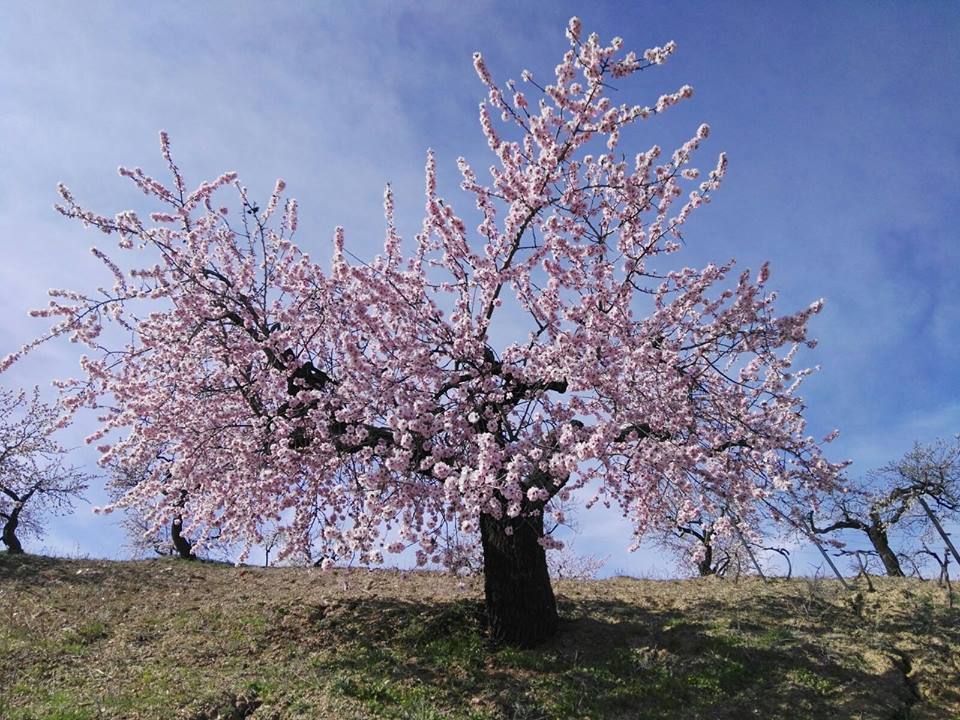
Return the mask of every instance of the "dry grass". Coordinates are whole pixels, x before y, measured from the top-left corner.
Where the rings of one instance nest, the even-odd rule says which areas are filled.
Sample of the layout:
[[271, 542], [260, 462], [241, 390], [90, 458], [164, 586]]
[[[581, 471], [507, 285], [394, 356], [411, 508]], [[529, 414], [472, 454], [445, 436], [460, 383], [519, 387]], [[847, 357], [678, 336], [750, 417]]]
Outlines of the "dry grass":
[[947, 608], [945, 593], [930, 582], [875, 580], [878, 592], [849, 592], [828, 581], [642, 581], [623, 578], [594, 582], [560, 582], [556, 588], [565, 620], [557, 639], [542, 648], [522, 651], [492, 646], [484, 636], [480, 582], [423, 573], [257, 569], [164, 560], [120, 562], [0, 557], [0, 717], [4, 720], [91, 720], [95, 718], [269, 719], [294, 718], [526, 719], [569, 718], [732, 718], [960, 718], [960, 612]]

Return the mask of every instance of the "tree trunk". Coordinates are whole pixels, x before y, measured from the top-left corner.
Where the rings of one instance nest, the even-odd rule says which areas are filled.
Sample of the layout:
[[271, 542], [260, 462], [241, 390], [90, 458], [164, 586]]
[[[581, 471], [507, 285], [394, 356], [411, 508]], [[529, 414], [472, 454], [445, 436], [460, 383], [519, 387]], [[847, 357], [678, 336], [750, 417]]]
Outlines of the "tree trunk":
[[15, 508], [11, 513], [4, 525], [2, 533], [2, 541], [7, 547], [8, 554], [23, 554], [24, 552], [22, 545], [17, 537], [15, 533], [19, 522], [19, 508]]
[[704, 543], [704, 547], [705, 549], [703, 558], [698, 562], [698, 572], [700, 577], [705, 577], [716, 574], [716, 568], [713, 567], [713, 557], [712, 546], [708, 543]]
[[886, 531], [874, 521], [866, 530], [869, 539], [874, 548], [877, 552], [888, 576], [895, 577], [903, 577], [904, 574], [897, 557], [895, 553], [890, 546]]
[[171, 537], [173, 546], [178, 556], [182, 559], [192, 560], [196, 558], [192, 550], [192, 545], [188, 539], [181, 533], [182, 522], [182, 518], [177, 517], [172, 521], [171, 528]]
[[[539, 541], [543, 536], [543, 515], [514, 518], [497, 518], [484, 514], [480, 520], [481, 536], [484, 560], [484, 575], [487, 617], [491, 635], [496, 640], [515, 646], [530, 647], [550, 638], [557, 630], [559, 618], [547, 566], [545, 550]], [[508, 535], [505, 530], [513, 532]]]

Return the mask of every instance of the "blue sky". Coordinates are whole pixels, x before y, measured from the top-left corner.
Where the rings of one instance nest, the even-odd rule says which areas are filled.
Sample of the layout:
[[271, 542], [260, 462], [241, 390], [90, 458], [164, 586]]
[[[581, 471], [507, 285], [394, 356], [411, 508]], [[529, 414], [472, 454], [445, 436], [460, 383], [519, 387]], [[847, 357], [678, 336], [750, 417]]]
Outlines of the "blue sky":
[[[156, 132], [169, 130], [180, 167], [196, 182], [234, 168], [257, 197], [266, 195], [280, 176], [302, 205], [300, 241], [317, 258], [327, 257], [332, 227], [345, 224], [349, 247], [359, 255], [372, 255], [382, 240], [382, 186], [392, 182], [402, 231], [409, 237], [420, 222], [424, 153], [433, 146], [441, 169], [441, 188], [456, 201], [455, 157], [461, 153], [482, 169], [490, 163], [475, 111], [484, 94], [471, 66], [471, 53], [479, 48], [497, 79], [518, 78], [523, 67], [545, 76], [566, 47], [562, 28], [573, 13], [605, 39], [618, 35], [638, 51], [674, 39], [680, 48], [668, 64], [631, 83], [624, 101], [647, 103], [687, 82], [697, 90], [692, 101], [643, 127], [622, 149], [674, 144], [708, 121], [714, 129], [707, 152], [730, 155], [729, 177], [711, 205], [697, 214], [686, 231], [688, 265], [736, 257], [740, 267], [754, 267], [769, 258], [784, 312], [826, 297], [827, 307], [811, 326], [821, 345], [803, 359], [824, 369], [805, 384], [812, 434], [842, 429], [830, 456], [854, 459], [853, 475], [895, 458], [914, 443], [960, 432], [960, 261], [958, 183], [960, 161], [960, 4], [943, 2], [741, 3], [614, 2], [514, 4], [483, 2], [141, 3], [25, 3], [5, 5], [0, 27], [0, 355], [43, 330], [25, 311], [44, 304], [47, 287], [94, 287], [103, 281], [102, 270], [86, 251], [98, 238], [53, 213], [56, 182], [64, 181], [86, 205], [107, 214], [136, 205], [140, 197], [115, 171], [120, 163], [162, 174]], [[54, 522], [42, 546], [56, 552], [116, 557], [123, 540], [112, 521], [81, 507], [75, 515]], [[671, 568], [653, 552], [625, 553], [630, 533], [608, 518], [584, 514], [577, 549], [611, 557], [607, 570], [662, 574]], [[4, 386], [27, 385], [77, 373], [78, 348], [64, 343], [45, 346], [2, 378]], [[77, 458], [92, 464], [92, 453], [82, 448]]]

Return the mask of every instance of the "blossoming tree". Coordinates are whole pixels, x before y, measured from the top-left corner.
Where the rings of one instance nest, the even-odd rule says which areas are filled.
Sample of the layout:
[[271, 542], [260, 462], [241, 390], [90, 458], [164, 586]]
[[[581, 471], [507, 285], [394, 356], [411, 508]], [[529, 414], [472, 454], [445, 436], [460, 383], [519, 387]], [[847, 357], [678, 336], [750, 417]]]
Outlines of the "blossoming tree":
[[64, 426], [66, 421], [56, 404], [48, 404], [41, 401], [39, 391], [36, 387], [32, 392], [0, 390], [0, 533], [0, 539], [9, 554], [23, 554], [22, 536], [42, 537], [45, 517], [68, 512], [87, 488], [90, 477], [77, 468], [66, 464], [67, 449], [54, 438], [56, 431]]
[[[483, 551], [487, 613], [492, 636], [513, 643], [532, 644], [554, 633], [559, 619], [545, 561], [544, 518], [573, 493], [621, 508], [641, 535], [670, 504], [693, 518], [699, 508], [724, 506], [745, 530], [757, 512], [807, 505], [814, 493], [833, 486], [838, 471], [805, 430], [791, 362], [819, 302], [795, 314], [775, 316], [766, 268], [731, 278], [732, 263], [670, 269], [669, 261], [682, 250], [682, 226], [719, 186], [726, 169], [725, 156], [703, 177], [690, 163], [709, 131], [705, 124], [669, 156], [655, 146], [627, 157], [618, 148], [621, 132], [692, 96], [689, 85], [646, 105], [617, 104], [609, 97], [610, 83], [667, 61], [674, 43], [636, 54], [582, 33], [576, 17], [566, 30], [570, 46], [548, 84], [524, 71], [521, 83], [496, 84], [479, 52], [473, 66], [487, 90], [479, 121], [494, 159], [487, 182], [461, 157], [462, 190], [474, 207], [462, 213], [438, 194], [434, 154], [427, 153], [423, 228], [405, 250], [395, 226], [392, 191], [385, 191], [386, 237], [382, 254], [368, 262], [351, 261], [342, 227], [334, 233], [332, 262], [326, 270], [296, 245], [297, 203], [283, 198], [282, 180], [261, 210], [231, 172], [190, 191], [161, 133], [162, 149], [173, 177], [169, 188], [138, 169], [119, 170], [161, 207], [147, 219], [129, 210], [110, 218], [82, 208], [62, 186], [60, 212], [118, 238], [118, 255], [94, 249], [116, 281], [96, 294], [54, 290], [48, 307], [35, 313], [56, 322], [38, 342], [65, 334], [93, 349], [82, 361], [83, 377], [61, 382], [65, 404], [99, 408], [102, 424], [93, 437], [107, 463], [150, 469], [116, 504], [138, 508], [156, 528], [180, 516], [198, 547], [212, 527], [223, 537], [255, 543], [278, 521], [287, 528], [285, 553], [302, 553], [315, 541], [328, 560], [351, 555], [371, 563], [411, 548], [420, 564], [441, 561], [437, 539], [448, 524], [479, 534]], [[234, 186], [240, 211], [219, 206], [220, 190]], [[527, 323], [523, 334], [502, 341], [504, 323]], [[123, 327], [128, 342], [109, 343], [108, 325]], [[716, 533], [737, 531], [730, 521]]]

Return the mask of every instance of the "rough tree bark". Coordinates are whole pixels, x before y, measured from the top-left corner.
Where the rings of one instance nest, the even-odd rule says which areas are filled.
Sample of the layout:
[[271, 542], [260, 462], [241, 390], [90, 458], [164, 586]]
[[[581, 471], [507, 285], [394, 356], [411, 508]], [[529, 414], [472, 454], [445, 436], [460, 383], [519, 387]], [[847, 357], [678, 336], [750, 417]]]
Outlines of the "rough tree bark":
[[871, 523], [864, 530], [884, 566], [887, 575], [893, 577], [903, 577], [904, 573], [896, 554], [890, 546], [886, 530], [882, 521], [874, 512], [870, 514]]
[[7, 547], [8, 554], [24, 554], [23, 546], [16, 536], [16, 530], [18, 526], [20, 509], [19, 507], [15, 507], [10, 514], [4, 516], [5, 521], [2, 533], [2, 541]]
[[484, 563], [484, 577], [487, 617], [491, 635], [496, 640], [517, 646], [526, 647], [536, 645], [554, 634], [559, 624], [556, 602], [549, 576], [545, 551], [539, 541], [544, 536], [543, 517], [539, 514], [510, 518], [498, 518], [483, 514], [480, 523]]

